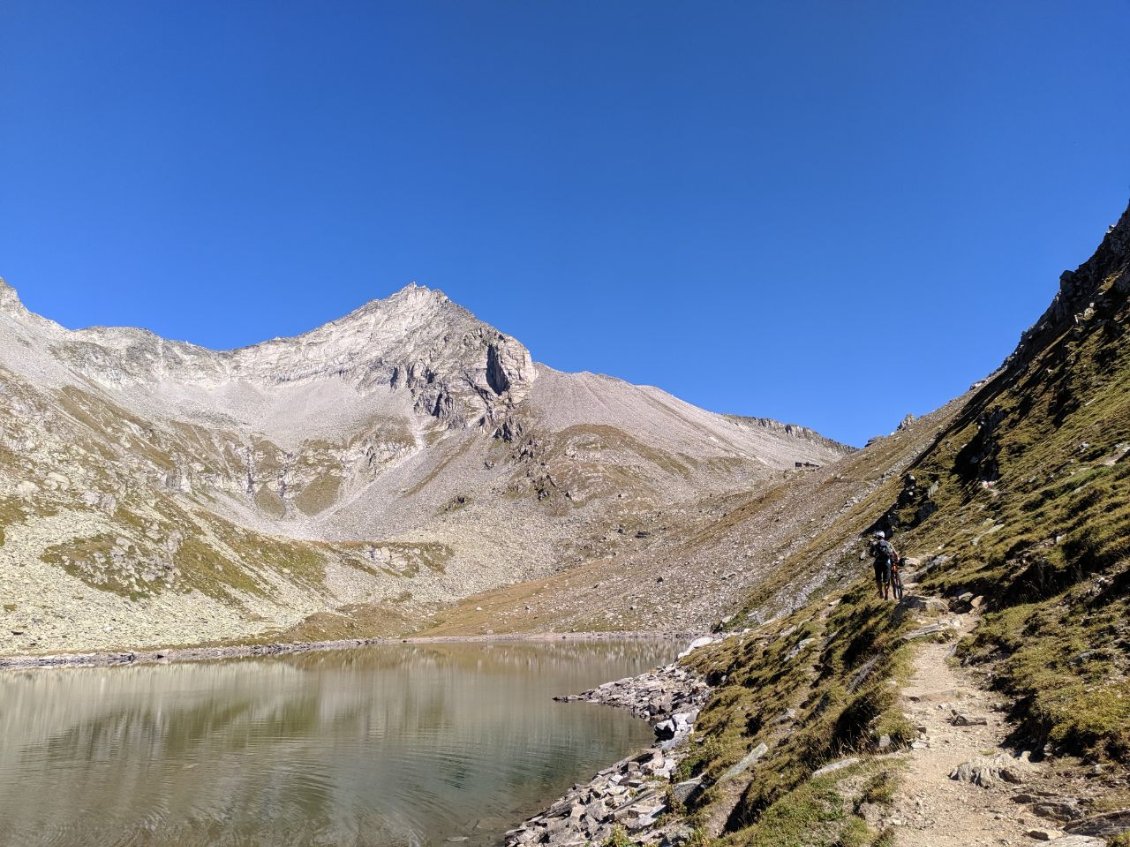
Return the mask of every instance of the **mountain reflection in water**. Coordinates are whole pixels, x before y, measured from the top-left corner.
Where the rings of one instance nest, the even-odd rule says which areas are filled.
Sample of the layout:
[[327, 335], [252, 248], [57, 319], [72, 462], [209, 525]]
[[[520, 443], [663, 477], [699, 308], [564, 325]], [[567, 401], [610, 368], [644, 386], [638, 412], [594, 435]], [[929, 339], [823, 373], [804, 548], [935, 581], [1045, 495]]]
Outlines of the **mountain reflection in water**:
[[601, 642], [593, 643], [395, 645], [276, 658], [133, 668], [49, 670], [0, 673], [0, 845], [376, 845], [433, 844], [468, 835], [470, 844], [498, 843], [501, 833], [579, 780], [651, 740], [647, 725], [618, 710], [583, 704], [556, 704], [549, 698], [638, 672], [671, 659], [676, 647], [665, 642]]

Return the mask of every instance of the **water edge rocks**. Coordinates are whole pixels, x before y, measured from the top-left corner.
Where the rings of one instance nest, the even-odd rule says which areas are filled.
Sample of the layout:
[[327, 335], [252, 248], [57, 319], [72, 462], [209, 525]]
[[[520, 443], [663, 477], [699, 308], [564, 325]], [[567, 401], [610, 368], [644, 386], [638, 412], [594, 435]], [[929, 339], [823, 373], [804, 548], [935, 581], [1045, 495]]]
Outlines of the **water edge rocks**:
[[711, 691], [704, 681], [674, 663], [637, 676], [610, 682], [579, 694], [553, 698], [561, 702], [592, 702], [623, 708], [650, 722], [659, 742], [639, 754], [603, 770], [587, 783], [576, 785], [548, 809], [505, 834], [505, 846], [546, 845], [553, 847], [606, 842], [618, 826], [630, 834], [633, 841], [644, 844], [675, 845], [689, 841], [693, 832], [679, 820], [660, 824], [661, 816], [668, 811], [671, 798], [681, 804], [699, 788], [699, 781], [689, 780], [670, 786], [682, 754], [682, 743], [693, 731], [693, 723]]

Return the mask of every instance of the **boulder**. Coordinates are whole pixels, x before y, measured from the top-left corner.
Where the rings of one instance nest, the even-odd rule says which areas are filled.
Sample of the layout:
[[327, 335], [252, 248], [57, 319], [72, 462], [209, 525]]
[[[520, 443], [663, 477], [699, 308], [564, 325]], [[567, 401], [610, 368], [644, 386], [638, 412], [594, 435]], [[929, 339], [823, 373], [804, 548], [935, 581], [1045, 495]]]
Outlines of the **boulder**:
[[[952, 560], [952, 556], [946, 555], [935, 555], [924, 561], [921, 566], [921, 570], [918, 574], [919, 577], [923, 577], [935, 570], [947, 564]], [[927, 493], [932, 496], [933, 492], [931, 491]]]
[[703, 636], [692, 641], [683, 651], [678, 654], [678, 658], [681, 659], [685, 657], [698, 648], [714, 643], [716, 639], [710, 636]]
[[677, 731], [681, 732], [689, 730], [693, 725], [694, 720], [697, 718], [698, 710], [694, 710], [676, 713], [671, 717], [675, 723]]
[[974, 610], [975, 595], [971, 592], [964, 592], [950, 599], [948, 607], [951, 612], [958, 614], [966, 614]]
[[1070, 834], [1075, 835], [1097, 837], [1113, 837], [1130, 831], [1130, 809], [1119, 810], [1077, 820], [1067, 824], [1064, 829]]
[[681, 804], [685, 804], [698, 790], [702, 784], [702, 778], [699, 777], [694, 779], [681, 782], [675, 784], [672, 789], [672, 795], [675, 801]]
[[902, 635], [901, 639], [905, 641], [910, 641], [924, 637], [938, 635], [950, 635], [955, 629], [947, 623], [940, 623], [931, 625], [913, 630]]
[[992, 788], [1001, 781], [1017, 784], [1023, 781], [1021, 769], [1022, 763], [1004, 754], [993, 757], [979, 757], [961, 764], [949, 774], [951, 779], [972, 784], [985, 788]]
[[849, 757], [826, 765], [817, 770], [812, 774], [812, 778], [815, 778], [844, 769], [858, 763], [861, 760], [857, 757]]
[[949, 721], [953, 726], [982, 726], [987, 725], [987, 719], [982, 717], [972, 716], [953, 710], [952, 715]]
[[681, 847], [691, 841], [695, 836], [695, 830], [687, 824], [679, 822], [666, 826], [662, 832], [659, 847]]
[[943, 614], [949, 612], [949, 606], [944, 600], [934, 597], [926, 597], [911, 594], [904, 597], [899, 603], [900, 610], [930, 614]]
[[768, 752], [768, 746], [764, 743], [760, 743], [738, 762], [724, 773], [720, 781], [725, 781], [733, 779], [748, 771], [750, 767]]
[[1063, 822], [1075, 820], [1083, 816], [1076, 800], [1072, 798], [1063, 798], [1059, 800], [1047, 799], [1036, 803], [1031, 806], [1033, 813], [1048, 819]]

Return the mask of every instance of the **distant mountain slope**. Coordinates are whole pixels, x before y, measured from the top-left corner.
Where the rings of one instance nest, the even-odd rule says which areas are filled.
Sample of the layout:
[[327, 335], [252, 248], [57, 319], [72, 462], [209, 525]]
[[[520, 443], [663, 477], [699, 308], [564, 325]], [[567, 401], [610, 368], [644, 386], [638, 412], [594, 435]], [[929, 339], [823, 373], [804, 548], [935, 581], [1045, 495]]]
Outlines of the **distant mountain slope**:
[[360, 608], [368, 629], [399, 631], [440, 603], [488, 588], [546, 574], [625, 545], [618, 527], [644, 514], [708, 493], [756, 488], [783, 468], [836, 461], [847, 449], [798, 428], [737, 422], [688, 405], [661, 391], [589, 374], [564, 374], [534, 363], [527, 349], [437, 293], [415, 285], [296, 338], [274, 340], [233, 351], [213, 351], [136, 329], [100, 328], [69, 331], [24, 309], [12, 288], [0, 282], [0, 523], [0, 588], [9, 598], [0, 650], [88, 647], [239, 637], [350, 606], [352, 626]]

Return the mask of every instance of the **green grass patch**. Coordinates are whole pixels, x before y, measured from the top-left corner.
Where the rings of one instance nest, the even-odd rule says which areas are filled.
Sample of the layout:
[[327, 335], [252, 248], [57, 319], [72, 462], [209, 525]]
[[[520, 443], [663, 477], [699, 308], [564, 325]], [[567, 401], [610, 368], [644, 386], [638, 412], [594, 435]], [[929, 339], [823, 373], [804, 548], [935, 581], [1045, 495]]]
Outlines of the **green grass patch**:
[[335, 473], [325, 473], [316, 477], [298, 493], [294, 499], [295, 506], [303, 513], [309, 515], [315, 515], [335, 505], [338, 501], [343, 482], [340, 476]]
[[384, 572], [391, 576], [412, 578], [425, 569], [437, 573], [444, 573], [448, 562], [454, 554], [454, 550], [448, 545], [436, 542], [338, 542], [331, 544], [322, 544], [323, 549], [340, 560], [344, 564], [369, 573]]
[[740, 832], [723, 842], [729, 844], [756, 845], [760, 847], [867, 847], [872, 841], [872, 834], [864, 821], [844, 809], [844, 800], [837, 787], [838, 780], [830, 777], [810, 781], [772, 804], [752, 827]]
[[81, 537], [47, 547], [40, 557], [45, 563], [61, 567], [64, 571], [97, 589], [117, 594], [131, 600], [135, 600], [150, 593], [149, 587], [134, 574], [132, 570], [114, 559], [113, 550], [122, 548], [119, 538], [112, 533], [99, 533], [93, 536]]
[[718, 844], [725, 845], [748, 845], [755, 847], [870, 847], [888, 843], [889, 833], [874, 831], [863, 818], [861, 808], [866, 804], [890, 805], [899, 786], [896, 770], [888, 767], [877, 768], [872, 762], [862, 763], [806, 781], [782, 796], [766, 808], [755, 823], [727, 834]]

